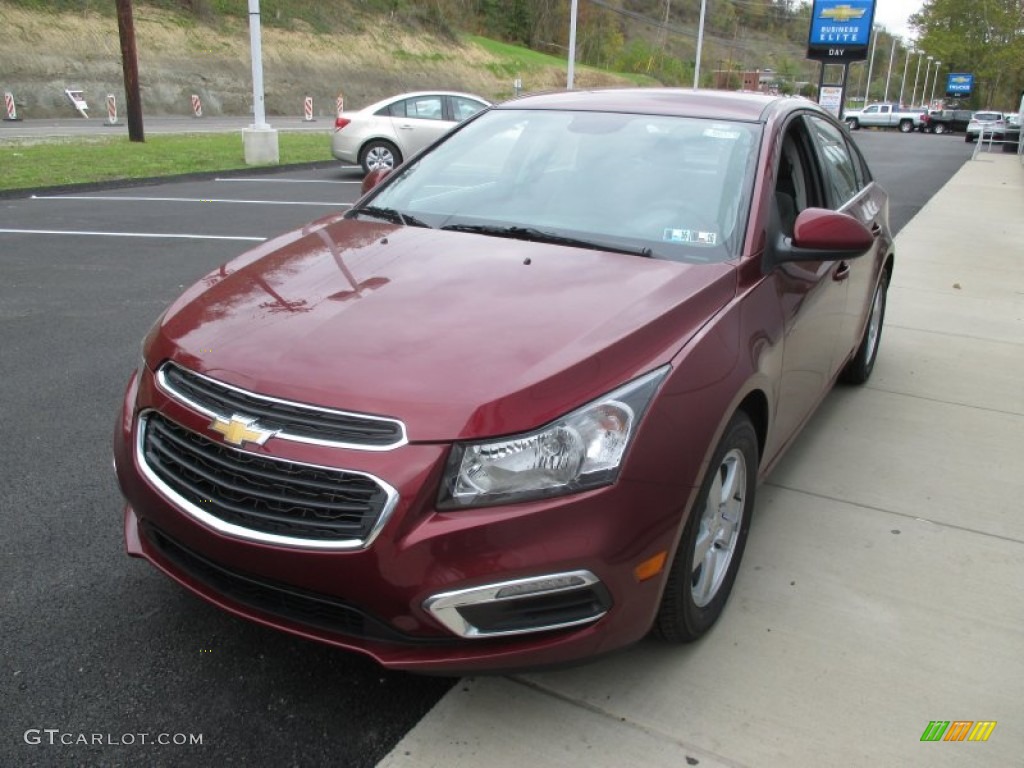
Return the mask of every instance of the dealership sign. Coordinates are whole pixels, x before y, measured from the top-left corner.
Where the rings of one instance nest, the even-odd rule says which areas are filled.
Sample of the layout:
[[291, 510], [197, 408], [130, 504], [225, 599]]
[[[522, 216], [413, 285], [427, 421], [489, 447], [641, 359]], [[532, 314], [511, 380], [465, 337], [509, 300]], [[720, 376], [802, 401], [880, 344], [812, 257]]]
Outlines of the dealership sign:
[[959, 96], [963, 97], [970, 96], [973, 89], [974, 74], [968, 73], [950, 73], [947, 78], [946, 93], [949, 97]]
[[814, 0], [808, 40], [808, 59], [838, 63], [863, 60], [867, 58], [875, 6], [875, 0]]

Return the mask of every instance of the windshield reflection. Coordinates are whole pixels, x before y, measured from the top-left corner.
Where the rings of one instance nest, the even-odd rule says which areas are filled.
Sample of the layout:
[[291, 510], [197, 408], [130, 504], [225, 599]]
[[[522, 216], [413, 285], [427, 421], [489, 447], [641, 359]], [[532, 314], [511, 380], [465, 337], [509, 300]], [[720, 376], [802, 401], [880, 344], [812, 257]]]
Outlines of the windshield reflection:
[[[721, 261], [735, 256], [746, 223], [759, 125], [716, 120], [613, 113], [497, 109], [479, 117], [387, 183], [366, 204], [379, 209], [389, 209], [433, 227], [467, 231], [503, 227], [528, 228], [629, 252], [682, 261]], [[348, 215], [359, 217], [358, 207]]]

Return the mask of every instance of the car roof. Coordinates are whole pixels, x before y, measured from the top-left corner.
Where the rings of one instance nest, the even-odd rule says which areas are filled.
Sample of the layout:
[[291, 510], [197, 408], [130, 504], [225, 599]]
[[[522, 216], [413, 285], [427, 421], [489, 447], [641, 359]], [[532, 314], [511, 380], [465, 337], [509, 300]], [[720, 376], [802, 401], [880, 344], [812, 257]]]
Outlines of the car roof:
[[436, 90], [432, 91], [423, 91], [409, 92], [395, 95], [381, 100], [362, 108], [360, 111], [374, 111], [385, 106], [408, 98], [412, 98], [428, 96], [455, 96], [467, 98], [485, 104], [492, 104], [488, 100], [478, 95], [464, 92], [441, 90]]
[[811, 108], [823, 112], [816, 104], [805, 99], [744, 92], [675, 88], [624, 88], [620, 89], [564, 91], [522, 97], [500, 104], [496, 109], [523, 109], [615, 112], [720, 119], [753, 122], [765, 122], [770, 114], [804, 108]]

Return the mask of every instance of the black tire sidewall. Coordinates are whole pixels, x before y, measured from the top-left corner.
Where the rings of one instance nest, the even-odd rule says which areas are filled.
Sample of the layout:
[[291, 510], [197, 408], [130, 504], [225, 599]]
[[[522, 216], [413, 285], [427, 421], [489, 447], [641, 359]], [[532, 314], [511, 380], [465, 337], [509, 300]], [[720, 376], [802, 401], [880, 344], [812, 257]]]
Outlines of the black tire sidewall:
[[[675, 642], [687, 642], [698, 639], [714, 624], [724, 609], [739, 569], [750, 527], [757, 481], [758, 461], [758, 442], [756, 433], [748, 416], [741, 411], [733, 415], [720, 440], [689, 515], [675, 556], [655, 622], [654, 633], [663, 639]], [[712, 483], [725, 455], [733, 449], [738, 449], [743, 453], [746, 464], [746, 484], [743, 516], [735, 549], [726, 574], [714, 598], [705, 607], [698, 607], [693, 600], [691, 586], [694, 551], [702, 514]]]
[[[854, 384], [862, 384], [870, 378], [878, 353], [881, 344], [887, 305], [887, 293], [889, 278], [888, 272], [883, 269], [872, 297], [872, 302], [867, 323], [862, 336], [860, 344], [855, 355], [843, 370], [841, 376], [844, 382]], [[873, 311], [875, 302], [880, 298], [882, 302], [881, 314], [879, 320], [878, 336], [872, 349], [868, 350], [868, 345], [871, 321], [870, 315]]]

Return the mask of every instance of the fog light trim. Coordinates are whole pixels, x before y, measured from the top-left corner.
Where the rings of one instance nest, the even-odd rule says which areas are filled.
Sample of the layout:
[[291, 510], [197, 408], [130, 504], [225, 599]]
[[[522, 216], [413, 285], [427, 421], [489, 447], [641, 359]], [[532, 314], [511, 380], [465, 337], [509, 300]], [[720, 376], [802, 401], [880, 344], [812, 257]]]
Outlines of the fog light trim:
[[514, 603], [521, 600], [590, 589], [597, 586], [602, 592], [606, 592], [600, 580], [588, 569], [499, 582], [477, 587], [446, 592], [433, 595], [424, 601], [423, 608], [454, 634], [469, 639], [517, 635], [555, 630], [592, 623], [607, 614], [607, 607], [600, 608], [591, 615], [573, 620], [542, 623], [524, 628], [497, 630], [490, 630], [473, 625], [459, 610], [467, 607], [490, 603]]

